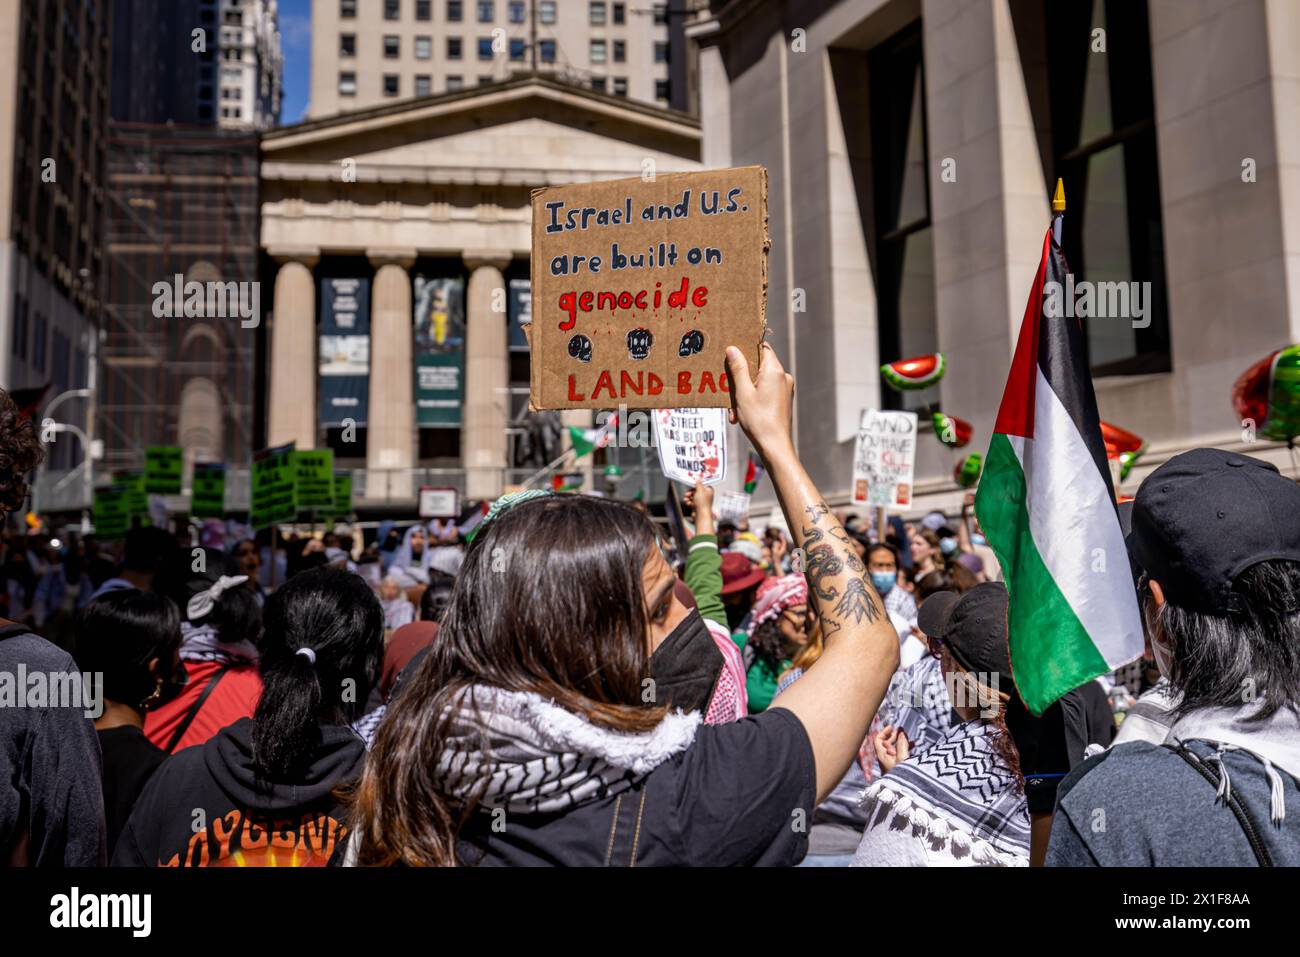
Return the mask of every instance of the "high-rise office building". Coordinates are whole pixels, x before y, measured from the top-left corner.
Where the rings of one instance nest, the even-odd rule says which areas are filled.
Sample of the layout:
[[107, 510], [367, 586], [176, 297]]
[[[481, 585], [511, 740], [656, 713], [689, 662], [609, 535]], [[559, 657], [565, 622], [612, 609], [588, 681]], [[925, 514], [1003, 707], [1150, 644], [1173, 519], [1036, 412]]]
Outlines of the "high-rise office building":
[[312, 75], [308, 118], [320, 118], [399, 100], [444, 93], [503, 80], [520, 72], [537, 71], [592, 90], [665, 107], [687, 109], [685, 90], [674, 91], [670, 72], [672, 51], [687, 55], [687, 45], [669, 43], [673, 11], [686, 1], [665, 2], [604, 0], [312, 0]]

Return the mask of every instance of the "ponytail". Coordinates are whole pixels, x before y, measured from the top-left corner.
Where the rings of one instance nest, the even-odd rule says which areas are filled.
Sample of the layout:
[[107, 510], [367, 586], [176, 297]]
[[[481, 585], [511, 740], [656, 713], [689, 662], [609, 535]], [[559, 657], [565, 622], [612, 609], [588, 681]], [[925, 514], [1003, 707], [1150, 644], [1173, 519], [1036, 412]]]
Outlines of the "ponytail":
[[321, 724], [350, 724], [358, 718], [378, 674], [383, 650], [383, 612], [378, 600], [365, 582], [352, 573], [336, 568], [321, 568], [296, 575], [273, 593], [266, 603], [260, 669], [264, 687], [253, 718], [252, 751], [254, 768], [268, 780], [289, 780], [306, 769], [321, 738]]

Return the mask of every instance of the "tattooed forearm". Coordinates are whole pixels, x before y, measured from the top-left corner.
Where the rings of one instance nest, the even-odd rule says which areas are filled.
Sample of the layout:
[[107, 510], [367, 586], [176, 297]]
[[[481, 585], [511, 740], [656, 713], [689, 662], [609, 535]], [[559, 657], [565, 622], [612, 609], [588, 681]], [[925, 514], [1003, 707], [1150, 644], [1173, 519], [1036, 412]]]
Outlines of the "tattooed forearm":
[[821, 544], [807, 550], [807, 560], [806, 575], [810, 586], [820, 600], [824, 602], [834, 601], [839, 594], [832, 581], [843, 572], [843, 562], [831, 544]]
[[819, 525], [824, 517], [829, 514], [829, 509], [827, 505], [823, 503], [816, 503], [816, 504], [805, 506], [805, 511], [809, 514], [811, 522], [815, 525]]
[[847, 547], [845, 558], [846, 563], [851, 570], [858, 573], [863, 573], [867, 569], [856, 553], [854, 542], [843, 528], [839, 526], [833, 526], [830, 531], [831, 535]]
[[869, 621], [874, 621], [878, 616], [878, 609], [868, 591], [864, 581], [857, 577], [851, 577], [846, 584], [844, 593], [834, 610], [836, 616], [844, 621], [852, 618], [854, 624], [861, 624], [864, 617]]

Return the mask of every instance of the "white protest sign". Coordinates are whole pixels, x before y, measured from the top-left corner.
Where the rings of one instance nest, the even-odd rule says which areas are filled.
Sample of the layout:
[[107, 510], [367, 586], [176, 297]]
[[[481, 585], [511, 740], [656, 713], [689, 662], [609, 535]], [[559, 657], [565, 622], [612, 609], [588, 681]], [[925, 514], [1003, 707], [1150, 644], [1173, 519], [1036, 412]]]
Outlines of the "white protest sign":
[[738, 525], [748, 517], [751, 497], [748, 493], [735, 491], [718, 491], [715, 497], [714, 509], [720, 521], [728, 521]]
[[853, 483], [853, 503], [887, 508], [910, 506], [912, 501], [918, 422], [916, 413], [867, 409], [863, 411], [855, 449]]
[[727, 410], [723, 408], [654, 409], [655, 438], [663, 474], [668, 478], [692, 487], [697, 481], [707, 485], [715, 485], [725, 479], [727, 457], [725, 440]]
[[422, 486], [419, 491], [418, 506], [418, 515], [422, 518], [455, 518], [459, 513], [458, 491], [452, 487], [440, 487]]

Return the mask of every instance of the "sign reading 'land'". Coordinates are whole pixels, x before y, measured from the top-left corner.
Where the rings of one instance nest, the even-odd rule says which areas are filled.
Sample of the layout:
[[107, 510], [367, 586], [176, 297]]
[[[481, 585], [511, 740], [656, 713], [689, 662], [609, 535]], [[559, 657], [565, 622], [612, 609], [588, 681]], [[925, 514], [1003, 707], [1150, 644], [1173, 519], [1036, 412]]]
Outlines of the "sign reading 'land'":
[[745, 352], [755, 375], [764, 328], [767, 246], [766, 171], [760, 166], [539, 189], [533, 195], [531, 366], [531, 402], [535, 409], [608, 408], [621, 404], [634, 408], [725, 407], [731, 404], [724, 349], [733, 344]]

